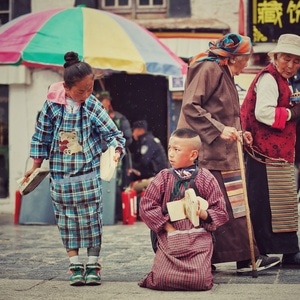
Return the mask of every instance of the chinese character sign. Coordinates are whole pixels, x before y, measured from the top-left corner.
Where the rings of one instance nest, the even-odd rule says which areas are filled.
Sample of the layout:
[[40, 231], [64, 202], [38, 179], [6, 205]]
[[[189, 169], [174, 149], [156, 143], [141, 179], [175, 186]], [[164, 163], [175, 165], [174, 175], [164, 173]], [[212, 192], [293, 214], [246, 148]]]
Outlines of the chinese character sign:
[[300, 0], [249, 0], [249, 35], [254, 43], [269, 42], [276, 42], [280, 35], [286, 33], [300, 33]]

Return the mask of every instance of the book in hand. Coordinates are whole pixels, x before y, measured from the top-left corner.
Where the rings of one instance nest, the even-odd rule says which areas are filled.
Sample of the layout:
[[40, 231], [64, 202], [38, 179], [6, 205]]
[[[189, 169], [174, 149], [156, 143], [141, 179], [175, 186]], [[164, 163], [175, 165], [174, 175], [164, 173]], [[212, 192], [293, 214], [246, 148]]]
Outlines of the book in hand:
[[171, 201], [167, 203], [167, 207], [171, 222], [176, 221], [188, 218], [195, 227], [199, 226], [200, 224], [199, 215], [198, 217], [197, 212], [201, 207], [201, 209], [206, 210], [208, 207], [208, 202], [200, 196], [196, 196], [194, 189], [190, 188], [185, 191], [185, 197], [182, 199], [175, 201]]
[[19, 185], [19, 190], [21, 194], [21, 195], [25, 195], [33, 191], [44, 179], [49, 173], [49, 169], [39, 168], [37, 168], [26, 180], [25, 177], [23, 177], [17, 180], [17, 182]]

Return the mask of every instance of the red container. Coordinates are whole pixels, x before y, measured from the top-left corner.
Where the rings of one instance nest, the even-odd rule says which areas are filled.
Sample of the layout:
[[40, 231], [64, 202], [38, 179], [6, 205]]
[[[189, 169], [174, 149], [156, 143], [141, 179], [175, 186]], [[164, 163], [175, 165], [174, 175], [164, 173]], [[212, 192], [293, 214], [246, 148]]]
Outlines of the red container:
[[18, 189], [15, 193], [15, 205], [14, 220], [14, 224], [19, 224], [19, 217], [21, 208], [22, 196], [19, 190]]
[[138, 194], [137, 199], [137, 220], [141, 220], [140, 216], [140, 212], [139, 208], [140, 206], [140, 202], [145, 193], [145, 190], [144, 190]]
[[137, 216], [137, 194], [135, 190], [131, 189], [125, 189], [127, 190], [123, 191], [121, 196], [122, 198], [122, 216], [123, 224], [126, 225], [130, 225], [135, 223]]

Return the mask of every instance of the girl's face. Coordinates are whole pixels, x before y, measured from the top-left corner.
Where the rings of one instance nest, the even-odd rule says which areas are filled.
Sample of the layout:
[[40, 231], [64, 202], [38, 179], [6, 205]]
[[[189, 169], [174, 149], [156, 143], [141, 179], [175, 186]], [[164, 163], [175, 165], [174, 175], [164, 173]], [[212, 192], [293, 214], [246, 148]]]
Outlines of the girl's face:
[[83, 80], [77, 82], [70, 88], [66, 86], [65, 87], [66, 96], [78, 103], [84, 103], [87, 98], [92, 94], [94, 85], [94, 77], [91, 73], [91, 75], [88, 75], [82, 79]]
[[275, 54], [274, 59], [275, 65], [277, 70], [281, 75], [283, 77], [287, 79], [293, 77], [297, 72], [300, 66], [300, 57], [295, 55], [283, 53], [280, 53], [276, 55]]
[[168, 158], [170, 163], [172, 167], [176, 169], [179, 168], [184, 168], [193, 165], [195, 160], [198, 156], [198, 151], [196, 150], [191, 149], [191, 147], [189, 143], [189, 139], [183, 138], [179, 138], [175, 136], [171, 136], [169, 140], [168, 151]]

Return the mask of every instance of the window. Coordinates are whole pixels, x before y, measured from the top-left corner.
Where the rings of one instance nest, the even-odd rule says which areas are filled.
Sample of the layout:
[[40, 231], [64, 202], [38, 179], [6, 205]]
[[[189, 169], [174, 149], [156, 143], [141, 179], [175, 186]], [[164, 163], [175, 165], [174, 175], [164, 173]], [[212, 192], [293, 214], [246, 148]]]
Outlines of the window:
[[166, 7], [166, 0], [138, 0], [137, 3], [138, 8], [151, 8]]
[[153, 19], [166, 18], [167, 14], [167, 0], [101, 0], [101, 4], [100, 9], [112, 12], [123, 16], [130, 19], [144, 19], [142, 18]]
[[130, 0], [102, 0], [102, 7], [105, 8], [118, 8], [131, 7], [132, 5], [132, 1]]
[[0, 3], [0, 26], [6, 23], [11, 20], [11, 12], [12, 0], [1, 0]]
[[[132, 0], [102, 0], [102, 7], [105, 8], [121, 8], [128, 7], [132, 8], [133, 5]], [[166, 7], [166, 0], [136, 0], [137, 6], [137, 8], [159, 8]]]

